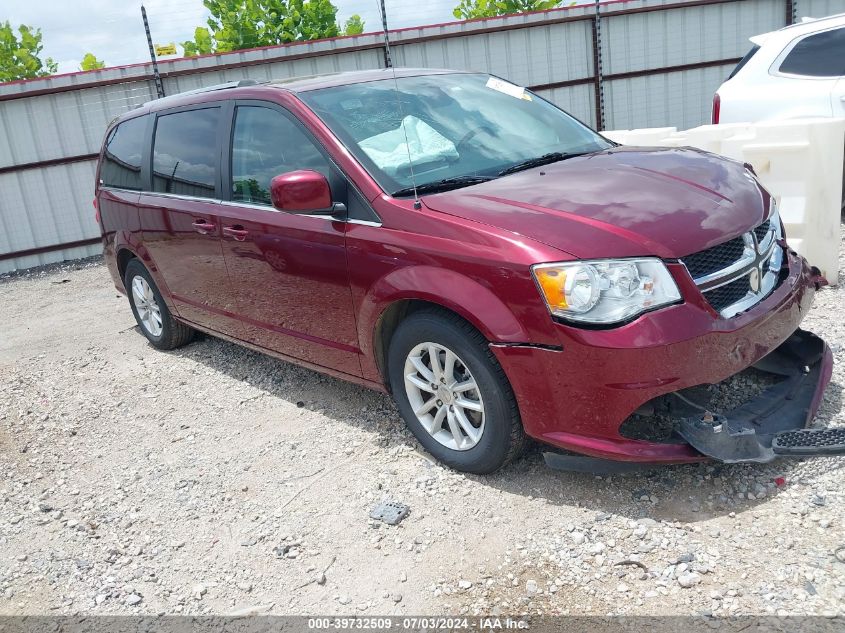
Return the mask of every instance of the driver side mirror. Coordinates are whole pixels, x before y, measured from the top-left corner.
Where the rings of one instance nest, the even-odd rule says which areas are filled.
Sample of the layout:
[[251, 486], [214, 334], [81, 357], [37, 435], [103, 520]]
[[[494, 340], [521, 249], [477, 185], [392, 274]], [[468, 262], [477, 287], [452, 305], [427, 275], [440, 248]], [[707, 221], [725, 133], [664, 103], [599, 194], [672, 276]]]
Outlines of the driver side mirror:
[[332, 202], [329, 184], [324, 175], [312, 170], [296, 170], [276, 176], [271, 180], [270, 191], [272, 204], [278, 210], [290, 213], [312, 214], [321, 213], [331, 213], [336, 211]]

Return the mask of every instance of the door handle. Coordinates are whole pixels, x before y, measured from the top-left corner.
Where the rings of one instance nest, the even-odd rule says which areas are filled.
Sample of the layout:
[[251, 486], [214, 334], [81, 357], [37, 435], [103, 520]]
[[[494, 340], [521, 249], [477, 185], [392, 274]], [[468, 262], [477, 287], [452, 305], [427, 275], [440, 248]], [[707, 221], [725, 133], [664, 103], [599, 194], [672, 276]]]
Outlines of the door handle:
[[250, 232], [239, 225], [234, 225], [222, 228], [223, 233], [232, 237], [237, 241], [244, 241]]
[[215, 230], [215, 224], [210, 223], [203, 219], [197, 219], [192, 224], [194, 228], [198, 233], [203, 234], [207, 234]]

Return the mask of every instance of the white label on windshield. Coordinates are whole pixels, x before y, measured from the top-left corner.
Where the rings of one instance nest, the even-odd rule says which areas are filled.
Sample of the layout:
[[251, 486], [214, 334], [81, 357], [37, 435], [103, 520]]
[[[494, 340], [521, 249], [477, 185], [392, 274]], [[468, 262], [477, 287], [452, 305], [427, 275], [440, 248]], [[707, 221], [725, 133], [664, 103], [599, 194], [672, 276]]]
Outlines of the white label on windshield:
[[490, 77], [485, 86], [518, 99], [525, 99], [529, 96], [525, 94], [525, 88], [518, 86], [494, 77]]

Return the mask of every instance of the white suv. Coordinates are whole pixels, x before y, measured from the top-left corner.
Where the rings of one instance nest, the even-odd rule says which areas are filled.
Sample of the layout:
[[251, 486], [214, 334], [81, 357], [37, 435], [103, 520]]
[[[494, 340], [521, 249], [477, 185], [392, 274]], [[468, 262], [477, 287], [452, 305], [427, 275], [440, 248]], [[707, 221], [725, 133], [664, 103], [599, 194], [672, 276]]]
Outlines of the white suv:
[[754, 45], [714, 95], [712, 123], [756, 122], [766, 120], [811, 117], [832, 117], [845, 116], [845, 13], [820, 19], [805, 19], [800, 23], [775, 31], [750, 38]]

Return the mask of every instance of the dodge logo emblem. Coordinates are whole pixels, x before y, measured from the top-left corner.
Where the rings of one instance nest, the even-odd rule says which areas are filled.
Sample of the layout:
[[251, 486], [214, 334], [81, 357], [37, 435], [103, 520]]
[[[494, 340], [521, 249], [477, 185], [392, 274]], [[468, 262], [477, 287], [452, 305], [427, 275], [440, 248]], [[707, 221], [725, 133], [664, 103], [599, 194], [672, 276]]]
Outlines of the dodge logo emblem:
[[749, 276], [749, 283], [751, 290], [755, 293], [759, 292], [760, 288], [760, 284], [761, 276], [760, 272], [758, 268], [751, 269]]

